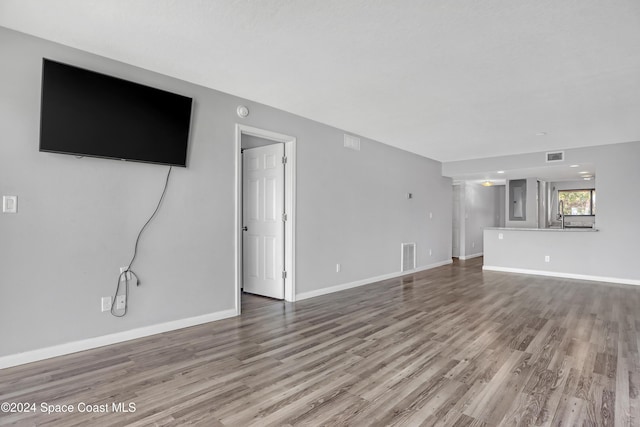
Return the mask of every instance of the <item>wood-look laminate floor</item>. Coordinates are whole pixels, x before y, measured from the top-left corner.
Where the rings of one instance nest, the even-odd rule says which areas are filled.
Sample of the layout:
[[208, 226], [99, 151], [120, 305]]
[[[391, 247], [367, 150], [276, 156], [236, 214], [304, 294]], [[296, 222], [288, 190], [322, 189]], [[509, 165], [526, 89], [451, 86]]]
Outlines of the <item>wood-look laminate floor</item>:
[[[75, 405], [76, 411], [70, 414], [0, 414], [0, 424], [73, 426], [144, 425], [262, 426], [275, 425], [444, 425], [451, 426], [546, 425], [640, 426], [640, 361], [638, 351], [640, 336], [640, 288], [627, 286], [482, 271], [480, 258], [292, 304], [247, 296], [243, 298], [243, 316], [0, 371], [0, 401]], [[79, 413], [78, 404], [109, 405], [109, 413]], [[112, 403], [135, 403], [135, 412], [113, 413]]]

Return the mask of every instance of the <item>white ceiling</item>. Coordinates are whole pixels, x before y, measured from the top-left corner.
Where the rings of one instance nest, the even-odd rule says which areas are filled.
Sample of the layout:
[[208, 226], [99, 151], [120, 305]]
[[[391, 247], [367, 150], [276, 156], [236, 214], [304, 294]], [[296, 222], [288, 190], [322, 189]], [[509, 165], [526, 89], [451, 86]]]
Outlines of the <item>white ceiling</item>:
[[572, 181], [581, 181], [586, 178], [595, 179], [596, 175], [596, 165], [593, 163], [582, 163], [574, 167], [566, 164], [558, 166], [544, 166], [528, 168], [508, 169], [499, 172], [495, 170], [462, 174], [458, 174], [452, 177], [455, 181], [464, 181], [476, 183], [483, 183], [490, 182], [496, 185], [504, 185], [506, 180], [528, 178], [536, 178], [540, 180], [549, 182]]
[[509, 0], [460, 1], [442, 0], [260, 0], [0, 0], [0, 25], [256, 101], [441, 161], [448, 161], [640, 140], [640, 0], [539, 0], [526, 2]]

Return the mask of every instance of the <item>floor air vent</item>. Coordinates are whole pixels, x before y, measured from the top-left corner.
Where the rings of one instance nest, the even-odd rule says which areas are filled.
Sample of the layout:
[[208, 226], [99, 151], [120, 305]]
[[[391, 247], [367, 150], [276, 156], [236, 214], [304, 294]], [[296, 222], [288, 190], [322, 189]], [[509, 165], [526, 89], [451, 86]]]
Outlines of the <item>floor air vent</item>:
[[403, 243], [401, 249], [401, 272], [413, 270], [416, 268], [416, 247], [415, 243]]

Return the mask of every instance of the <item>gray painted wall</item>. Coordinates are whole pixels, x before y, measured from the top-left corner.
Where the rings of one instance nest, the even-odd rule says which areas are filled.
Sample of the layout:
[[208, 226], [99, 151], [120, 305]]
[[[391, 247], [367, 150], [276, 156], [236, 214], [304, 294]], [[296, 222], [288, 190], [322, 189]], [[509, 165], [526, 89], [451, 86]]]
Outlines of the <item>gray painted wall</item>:
[[526, 219], [523, 221], [515, 221], [509, 219], [509, 210], [511, 202], [509, 188], [509, 181], [507, 181], [506, 190], [505, 219], [506, 227], [523, 228], [538, 228], [538, 222], [537, 183], [537, 178], [526, 178]]
[[[360, 152], [343, 149], [343, 131], [276, 109], [12, 31], [0, 28], [0, 130], [0, 194], [20, 196], [18, 215], [0, 215], [0, 324], [13, 326], [0, 329], [1, 356], [234, 308], [234, 144], [236, 122], [297, 137], [297, 294], [400, 271], [400, 244], [407, 241], [416, 242], [418, 267], [449, 260], [451, 252], [451, 179], [441, 177], [441, 164], [364, 138]], [[135, 267], [143, 283], [130, 291], [130, 313], [122, 320], [100, 312], [100, 297], [113, 294], [119, 269], [129, 261], [136, 234], [156, 205], [167, 169], [160, 166], [38, 153], [41, 62], [43, 56], [186, 95], [195, 98], [188, 168], [175, 168], [163, 207], [143, 237]], [[236, 117], [236, 106], [246, 104], [252, 113], [245, 120]], [[334, 271], [337, 262], [343, 264], [340, 274]], [[412, 192], [415, 198], [407, 200], [406, 192]]]
[[466, 183], [464, 186], [465, 201], [464, 205], [465, 211], [464, 240], [464, 256], [472, 256], [483, 252], [483, 231], [485, 227], [496, 227], [499, 223], [499, 187], [486, 187], [476, 184]]
[[[587, 275], [603, 277], [631, 279], [631, 277], [621, 277], [614, 271], [604, 275], [604, 270], [598, 269], [598, 254], [599, 232], [583, 231], [507, 230], [487, 229], [485, 233], [485, 243], [484, 266], [501, 267], [571, 274]], [[550, 262], [544, 262], [547, 254], [550, 258]], [[498, 238], [499, 233], [503, 235], [503, 239]]]
[[[640, 271], [637, 267], [638, 249], [637, 238], [640, 234], [640, 223], [637, 219], [640, 208], [637, 185], [640, 180], [640, 170], [638, 163], [640, 156], [640, 142], [625, 143], [565, 150], [566, 164], [594, 163], [598, 174], [596, 184], [598, 199], [596, 226], [599, 231], [594, 233], [568, 232], [557, 236], [557, 232], [513, 231], [520, 236], [510, 247], [502, 245], [503, 249], [492, 251], [491, 246], [500, 242], [485, 240], [485, 265], [559, 272], [635, 280], [640, 279]], [[542, 166], [544, 161], [539, 152], [536, 156], [527, 155], [513, 163], [525, 168]], [[490, 169], [498, 169], [497, 165], [504, 165], [512, 156], [501, 158], [482, 159], [482, 164]], [[470, 162], [464, 167], [459, 161], [455, 168], [471, 170], [479, 167]], [[551, 263], [544, 263], [544, 256], [553, 250]]]
[[250, 135], [243, 134], [241, 137], [241, 145], [242, 149], [248, 149], [260, 147], [273, 144], [274, 141]]
[[453, 197], [452, 212], [452, 257], [457, 257], [464, 256], [464, 235], [465, 227], [464, 214], [465, 216], [464, 207], [464, 183], [458, 183], [453, 186], [453, 192], [452, 199]]
[[549, 191], [548, 187], [550, 183], [546, 181], [542, 180], [538, 180], [538, 187], [537, 198], [538, 210], [537, 214], [538, 222], [538, 228], [548, 228], [550, 225], [549, 217], [550, 219], [549, 210]]
[[497, 222], [496, 226], [501, 227], [505, 227], [506, 223], [506, 185], [500, 185], [496, 186], [498, 194], [496, 201], [496, 206], [495, 208], [497, 212]]

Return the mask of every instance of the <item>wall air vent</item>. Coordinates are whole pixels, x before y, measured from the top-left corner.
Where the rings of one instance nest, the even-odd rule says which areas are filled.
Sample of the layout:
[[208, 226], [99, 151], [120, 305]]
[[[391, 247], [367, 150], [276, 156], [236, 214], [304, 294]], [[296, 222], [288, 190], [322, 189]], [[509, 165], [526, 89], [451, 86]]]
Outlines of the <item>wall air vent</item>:
[[413, 270], [416, 268], [416, 243], [403, 243], [401, 246], [401, 271], [403, 272]]
[[360, 151], [360, 138], [359, 138], [355, 136], [344, 134], [344, 147], [358, 151]]
[[546, 155], [546, 162], [560, 162], [564, 161], [564, 151], [559, 151], [557, 152], [547, 152]]

